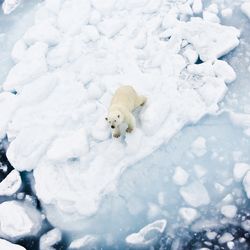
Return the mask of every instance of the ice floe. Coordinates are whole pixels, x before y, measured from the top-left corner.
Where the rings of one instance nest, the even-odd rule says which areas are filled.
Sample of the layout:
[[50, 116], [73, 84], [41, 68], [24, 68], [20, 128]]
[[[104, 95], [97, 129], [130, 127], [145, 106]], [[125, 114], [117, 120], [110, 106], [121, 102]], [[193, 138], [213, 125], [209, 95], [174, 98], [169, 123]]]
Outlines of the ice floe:
[[0, 184], [0, 196], [10, 196], [16, 193], [20, 188], [22, 184], [22, 179], [21, 181], [20, 173], [16, 170], [12, 170]]
[[15, 244], [14, 244], [3, 239], [0, 239], [0, 249], [7, 250], [25, 250], [25, 248], [19, 245]]
[[142, 228], [138, 233], [134, 233], [126, 237], [126, 243], [131, 246], [134, 247], [139, 248], [143, 248], [151, 246], [157, 242], [157, 241], [164, 231], [167, 223], [166, 220], [158, 220]]
[[55, 228], [45, 234], [41, 236], [39, 244], [39, 249], [42, 250], [51, 250], [56, 249], [52, 247], [61, 240], [62, 236], [62, 235], [61, 231], [59, 229]]
[[22, 2], [22, 0], [4, 0], [3, 5], [2, 3], [2, 7], [4, 14], [9, 14], [17, 8]]
[[37, 234], [41, 227], [41, 223], [42, 219], [40, 213], [33, 207], [27, 203], [16, 201], [6, 201], [0, 204], [0, 226], [1, 224], [0, 232], [0, 236], [8, 239], [15, 240], [25, 236], [31, 236]]
[[[207, 21], [199, 17], [191, 17], [194, 13], [202, 13], [202, 1], [194, 1], [191, 10], [190, 5], [166, 6], [163, 1], [117, 1], [83, 0], [52, 1], [46, 0], [38, 8], [33, 25], [13, 47], [12, 56], [16, 64], [11, 69], [3, 85], [5, 92], [0, 94], [0, 135], [2, 139], [6, 134], [10, 144], [7, 150], [7, 157], [13, 167], [20, 171], [27, 170], [34, 170], [35, 186], [36, 193], [46, 210], [49, 220], [57, 226], [71, 230], [82, 226], [77, 223], [96, 214], [104, 198], [115, 191], [121, 176], [129, 166], [149, 155], [161, 145], [169, 140], [186, 124], [195, 123], [207, 114], [214, 113], [218, 110], [218, 104], [227, 92], [227, 84], [236, 78], [230, 65], [216, 60], [238, 46], [240, 33], [238, 29]], [[104, 118], [113, 93], [120, 84], [130, 84], [140, 93], [149, 97], [145, 106], [137, 112], [137, 127], [134, 133], [118, 140], [112, 139]], [[198, 181], [182, 187], [180, 192], [184, 200], [190, 205], [196, 207], [209, 203], [209, 196], [204, 185]], [[198, 147], [198, 156], [205, 155], [203, 141]], [[178, 18], [182, 12], [184, 22]], [[203, 62], [196, 65], [198, 58]], [[195, 190], [201, 191], [200, 196]]]

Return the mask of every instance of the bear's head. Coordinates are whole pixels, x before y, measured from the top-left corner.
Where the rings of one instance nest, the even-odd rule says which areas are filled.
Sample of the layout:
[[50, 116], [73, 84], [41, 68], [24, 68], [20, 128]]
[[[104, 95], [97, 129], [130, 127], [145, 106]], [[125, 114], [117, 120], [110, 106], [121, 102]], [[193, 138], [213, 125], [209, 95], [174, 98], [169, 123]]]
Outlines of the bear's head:
[[119, 127], [119, 125], [123, 123], [124, 119], [124, 115], [118, 110], [117, 111], [113, 111], [109, 113], [108, 117], [105, 118], [105, 119], [109, 124], [111, 128], [111, 129], [115, 129]]

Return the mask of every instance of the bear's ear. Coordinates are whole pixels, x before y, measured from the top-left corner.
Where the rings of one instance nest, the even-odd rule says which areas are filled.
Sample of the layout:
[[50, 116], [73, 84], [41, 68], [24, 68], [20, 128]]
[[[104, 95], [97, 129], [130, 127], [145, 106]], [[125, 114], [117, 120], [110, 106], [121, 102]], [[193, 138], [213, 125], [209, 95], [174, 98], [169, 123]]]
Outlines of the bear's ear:
[[108, 119], [109, 118], [105, 117], [105, 120], [108, 121]]
[[120, 115], [118, 115], [118, 118], [120, 118]]

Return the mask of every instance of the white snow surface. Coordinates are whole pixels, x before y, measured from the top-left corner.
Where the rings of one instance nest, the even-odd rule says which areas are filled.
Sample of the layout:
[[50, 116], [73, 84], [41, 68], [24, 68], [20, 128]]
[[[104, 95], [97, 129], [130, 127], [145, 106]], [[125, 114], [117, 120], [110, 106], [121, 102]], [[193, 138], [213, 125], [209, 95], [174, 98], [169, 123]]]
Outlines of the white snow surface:
[[40, 213], [31, 205], [27, 203], [16, 201], [7, 201], [0, 204], [0, 236], [8, 239], [15, 240], [25, 236], [31, 236], [37, 234], [41, 227], [41, 223], [42, 219]]
[[19, 245], [15, 244], [12, 243], [7, 241], [8, 240], [0, 239], [0, 249], [5, 250], [25, 250], [25, 248]]
[[[7, 134], [10, 144], [7, 150], [7, 157], [13, 167], [20, 171], [34, 169], [35, 189], [38, 197], [47, 209], [48, 218], [59, 227], [70, 229], [76, 226], [71, 220], [77, 221], [95, 215], [103, 200], [107, 195], [116, 190], [121, 175], [131, 165], [150, 154], [162, 144], [174, 136], [186, 124], [195, 123], [205, 115], [216, 112], [218, 108], [218, 103], [224, 96], [227, 90], [226, 83], [233, 80], [232, 75], [228, 80], [228, 71], [233, 72], [230, 66], [214, 67], [216, 60], [238, 46], [240, 31], [236, 28], [208, 22], [196, 17], [186, 22], [177, 20], [179, 9], [171, 7], [171, 2], [155, 1], [113, 1], [65, 0], [51, 2], [47, 0], [38, 8], [33, 25], [18, 42], [14, 48], [12, 55], [16, 63], [10, 71], [3, 85], [5, 92], [0, 94], [0, 138]], [[121, 84], [130, 84], [140, 93], [148, 97], [148, 102], [138, 113], [137, 129], [125, 138], [112, 139], [104, 118], [113, 93]], [[204, 63], [197, 65], [187, 59], [182, 48], [183, 41], [191, 47]], [[192, 205], [197, 206], [209, 203], [209, 198], [203, 185], [200, 190], [206, 195], [197, 202], [183, 190], [184, 198]], [[169, 39], [161, 39], [164, 32], [171, 34]], [[53, 220], [50, 211], [63, 219]], [[18, 94], [9, 93], [14, 89]], [[22, 48], [19, 55], [17, 47]]]
[[20, 173], [16, 170], [12, 170], [0, 184], [0, 196], [10, 196], [14, 194], [18, 191], [22, 184], [22, 179], [21, 181]]

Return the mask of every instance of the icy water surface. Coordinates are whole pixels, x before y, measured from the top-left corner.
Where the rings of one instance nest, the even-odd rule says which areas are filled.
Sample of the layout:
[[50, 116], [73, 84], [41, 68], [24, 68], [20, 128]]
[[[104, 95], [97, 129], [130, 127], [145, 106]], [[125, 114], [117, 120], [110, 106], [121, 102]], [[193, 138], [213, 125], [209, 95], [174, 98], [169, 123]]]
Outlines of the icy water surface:
[[[106, 228], [108, 234], [103, 236], [103, 243], [99, 244], [100, 249], [132, 249], [124, 245], [124, 240], [127, 235], [137, 231], [145, 225], [145, 221], [165, 218], [167, 222], [166, 234], [161, 237], [154, 249], [250, 249], [250, 227], [243, 222], [250, 218], [250, 204], [241, 182], [236, 182], [233, 177], [233, 170], [236, 163], [241, 162], [250, 164], [250, 139], [243, 129], [233, 124], [228, 113], [224, 112], [215, 116], [208, 116], [204, 118], [197, 124], [187, 126], [168, 143], [149, 156], [128, 169], [122, 176], [117, 193], [108, 197], [101, 207], [96, 220], [96, 227], [89, 230], [89, 234], [96, 234]], [[223, 24], [236, 26], [242, 30], [241, 45], [224, 58], [234, 69], [237, 74], [237, 80], [230, 85], [228, 93], [220, 105], [222, 109], [245, 113], [250, 113], [250, 86], [249, 82], [250, 76], [250, 22], [240, 11], [236, 6], [232, 18], [222, 20]], [[17, 39], [27, 28], [32, 20], [33, 8], [38, 1], [28, 1], [9, 16], [0, 15], [0, 46], [5, 49], [0, 51], [1, 82], [5, 77], [12, 64], [10, 57], [10, 50]], [[187, 206], [180, 194], [180, 187], [173, 179], [175, 168], [180, 166], [188, 175], [188, 183], [202, 182], [209, 194], [210, 201], [208, 205], [199, 208], [199, 216], [194, 223], [185, 223], [179, 214], [179, 209]], [[24, 172], [22, 178], [24, 186], [21, 191], [31, 196], [38, 209], [42, 210], [39, 202], [36, 198], [32, 189], [29, 174]], [[29, 250], [35, 250], [39, 248], [38, 237], [20, 239], [17, 243], [24, 246]], [[234, 218], [225, 218], [221, 213], [221, 207], [228, 204], [233, 205], [238, 209]], [[7, 160], [3, 148], [0, 157], [1, 164], [9, 168], [1, 170], [0, 175], [1, 181], [12, 169]], [[205, 146], [198, 155], [192, 149], [192, 144], [199, 138], [205, 142]], [[54, 249], [66, 249], [71, 236], [64, 232], [62, 241]], [[233, 238], [225, 242], [220, 242], [220, 237], [225, 233], [230, 233]], [[46, 220], [42, 232], [48, 231], [52, 227]], [[0, 197], [1, 202], [6, 198]]]

